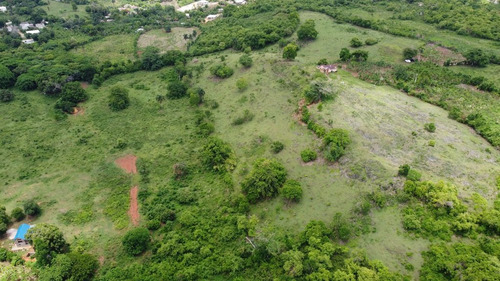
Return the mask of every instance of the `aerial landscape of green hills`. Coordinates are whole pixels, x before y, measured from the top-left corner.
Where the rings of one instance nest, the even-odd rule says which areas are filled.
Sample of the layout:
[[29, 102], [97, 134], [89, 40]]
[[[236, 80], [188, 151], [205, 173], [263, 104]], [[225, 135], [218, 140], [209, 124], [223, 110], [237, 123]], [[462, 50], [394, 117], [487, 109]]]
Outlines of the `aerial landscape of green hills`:
[[500, 280], [500, 6], [497, 1], [474, 0], [424, 1], [380, 0], [236, 0], [232, 1], [150, 0], [0, 0], [0, 211], [0, 280], [447, 280]]

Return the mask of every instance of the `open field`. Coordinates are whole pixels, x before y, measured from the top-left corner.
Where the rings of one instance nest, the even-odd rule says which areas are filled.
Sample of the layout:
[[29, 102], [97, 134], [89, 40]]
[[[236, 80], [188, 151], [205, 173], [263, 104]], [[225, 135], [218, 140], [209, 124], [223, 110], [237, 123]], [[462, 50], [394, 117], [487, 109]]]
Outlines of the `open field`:
[[137, 47], [141, 50], [149, 46], [157, 47], [161, 53], [171, 50], [175, 50], [186, 51], [188, 42], [192, 41], [192, 39], [185, 39], [184, 36], [187, 35], [192, 35], [195, 30], [197, 34], [201, 34], [198, 28], [191, 28], [173, 27], [170, 33], [166, 33], [165, 30], [161, 29], [152, 30], [145, 33], [140, 36], [137, 43]]
[[84, 17], [88, 16], [88, 15], [85, 10], [85, 5], [78, 5], [76, 11], [73, 10], [71, 3], [65, 3], [54, 0], [48, 0], [48, 5], [42, 7], [47, 13], [49, 15], [53, 15], [59, 17], [66, 18], [70, 18], [75, 16]]
[[134, 49], [135, 51], [134, 43], [136, 36], [132, 34], [126, 34], [122, 35], [114, 35], [77, 47], [71, 51], [78, 54], [90, 56], [98, 59], [102, 61], [108, 60], [112, 62], [131, 60], [135, 59], [134, 58]]
[[363, 43], [367, 38], [372, 38], [379, 41], [376, 45], [370, 46], [364, 46], [356, 49], [365, 50], [369, 52], [369, 61], [383, 61], [391, 63], [397, 63], [402, 62], [402, 54], [404, 48], [417, 48], [423, 43], [418, 40], [393, 36], [380, 32], [354, 26], [347, 24], [341, 24], [335, 23], [334, 19], [326, 15], [313, 12], [300, 12], [302, 22], [309, 19], [315, 20], [316, 28], [319, 33], [318, 38], [310, 43], [306, 43], [299, 53], [296, 60], [303, 63], [315, 63], [321, 59], [325, 58], [330, 61], [335, 61], [339, 59], [340, 50], [343, 48], [355, 49], [350, 47], [350, 40], [354, 37], [358, 37]]

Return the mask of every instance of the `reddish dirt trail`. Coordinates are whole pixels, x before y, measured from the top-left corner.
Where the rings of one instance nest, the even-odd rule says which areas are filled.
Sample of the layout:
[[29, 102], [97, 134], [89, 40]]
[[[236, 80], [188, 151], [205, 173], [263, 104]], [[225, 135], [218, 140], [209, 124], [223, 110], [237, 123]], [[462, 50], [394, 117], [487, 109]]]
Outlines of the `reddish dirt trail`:
[[[137, 201], [138, 193], [138, 186], [135, 186], [130, 189], [130, 205], [128, 213], [133, 225], [136, 226], [139, 224], [140, 217], [138, 209], [138, 199]], [[126, 172], [129, 173], [136, 174], [137, 172], [136, 163], [137, 157], [133, 155], [127, 155], [122, 157], [115, 160], [115, 163]]]
[[135, 186], [131, 188], [130, 193], [130, 206], [129, 211], [128, 213], [131, 219], [133, 225], [135, 226], [139, 225], [139, 221], [140, 217], [138, 209], [138, 203], [137, 199], [138, 193], [138, 186]]

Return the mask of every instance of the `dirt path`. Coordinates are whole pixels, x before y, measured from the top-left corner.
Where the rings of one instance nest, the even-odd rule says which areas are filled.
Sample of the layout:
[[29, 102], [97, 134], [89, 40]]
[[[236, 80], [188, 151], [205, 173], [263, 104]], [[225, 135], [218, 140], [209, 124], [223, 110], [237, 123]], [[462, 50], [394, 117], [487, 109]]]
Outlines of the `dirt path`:
[[140, 217], [138, 209], [138, 203], [137, 199], [138, 193], [138, 186], [135, 186], [131, 188], [130, 193], [130, 206], [129, 211], [128, 213], [134, 226], [138, 226]]
[[[130, 205], [129, 209], [128, 214], [134, 226], [138, 226], [139, 224], [140, 216], [138, 208], [138, 199], [137, 201], [138, 193], [138, 186], [135, 186], [130, 189]], [[115, 163], [127, 173], [136, 174], [137, 172], [136, 163], [137, 157], [133, 155], [127, 155], [122, 157], [115, 160]]]

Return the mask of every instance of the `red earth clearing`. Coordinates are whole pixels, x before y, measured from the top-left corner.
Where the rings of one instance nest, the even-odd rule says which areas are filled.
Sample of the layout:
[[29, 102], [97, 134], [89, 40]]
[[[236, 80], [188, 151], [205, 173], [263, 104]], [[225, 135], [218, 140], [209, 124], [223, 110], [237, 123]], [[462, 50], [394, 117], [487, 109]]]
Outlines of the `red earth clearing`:
[[137, 173], [136, 164], [137, 157], [133, 155], [127, 155], [125, 156], [124, 156], [115, 160], [115, 163], [126, 172], [129, 173], [135, 174]]
[[131, 188], [130, 193], [130, 206], [129, 211], [128, 213], [132, 221], [132, 223], [135, 227], [136, 226], [139, 224], [140, 215], [139, 217], [138, 207], [138, 203], [137, 199], [138, 193], [138, 186], [135, 186]]
[[[139, 215], [137, 198], [138, 194], [138, 186], [135, 186], [130, 189], [130, 205], [128, 213], [131, 219], [133, 225], [136, 226], [139, 224], [140, 215]], [[115, 163], [126, 172], [129, 173], [136, 174], [137, 172], [136, 163], [137, 157], [133, 155], [127, 155], [122, 157], [115, 160]]]

